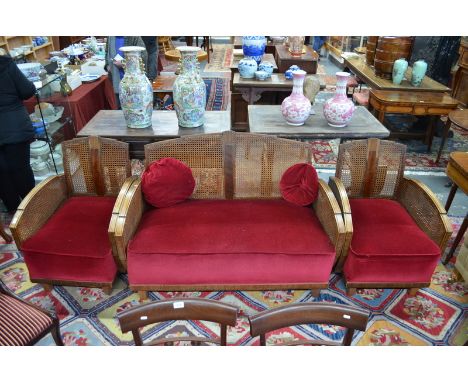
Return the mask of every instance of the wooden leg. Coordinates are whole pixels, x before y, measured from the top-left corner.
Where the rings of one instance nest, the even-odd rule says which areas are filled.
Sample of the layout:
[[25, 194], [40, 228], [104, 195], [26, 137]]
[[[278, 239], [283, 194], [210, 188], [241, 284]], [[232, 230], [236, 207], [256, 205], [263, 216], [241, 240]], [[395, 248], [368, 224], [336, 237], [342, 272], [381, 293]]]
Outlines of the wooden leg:
[[451, 123], [450, 119], [448, 116], [447, 119], [444, 129], [441, 144], [439, 149], [437, 157], [435, 162], [438, 163], [440, 159], [448, 133], [450, 129]]
[[147, 300], [148, 298], [148, 291], [142, 290], [138, 291], [138, 292], [140, 300]]
[[0, 235], [7, 243], [11, 243], [12, 241], [12, 237], [6, 232], [2, 223], [1, 221], [0, 224]]
[[428, 117], [430, 118], [429, 125], [426, 136], [427, 148], [427, 152], [430, 153], [431, 151], [433, 139], [435, 131], [436, 122], [436, 118], [437, 117], [433, 116]]
[[41, 285], [46, 292], [51, 292], [53, 289], [53, 285], [49, 284], [41, 284]]
[[408, 295], [411, 296], [415, 296], [419, 290], [421, 288], [411, 288], [409, 289], [408, 290]]
[[57, 325], [54, 325], [51, 330], [51, 334], [57, 346], [64, 346], [61, 336], [59, 328], [59, 327], [58, 323]]
[[318, 298], [320, 295], [321, 290], [319, 289], [312, 289], [311, 291], [311, 295], [316, 298]]
[[111, 295], [112, 291], [112, 286], [104, 286], [106, 287], [102, 287], [102, 290], [105, 294], [110, 295]]
[[458, 185], [454, 183], [453, 183], [450, 191], [446, 202], [445, 207], [447, 213], [451, 205], [455, 195], [458, 188]]
[[384, 120], [385, 112], [382, 110], [378, 112], [378, 119], [383, 125]]
[[346, 294], [349, 296], [351, 296], [357, 293], [357, 289], [355, 288], [346, 288]]
[[468, 215], [467, 213], [463, 222], [455, 239], [451, 249], [446, 258], [443, 262], [443, 264], [447, 264], [451, 259], [453, 257], [454, 253], [465, 233], [467, 229], [468, 225]]

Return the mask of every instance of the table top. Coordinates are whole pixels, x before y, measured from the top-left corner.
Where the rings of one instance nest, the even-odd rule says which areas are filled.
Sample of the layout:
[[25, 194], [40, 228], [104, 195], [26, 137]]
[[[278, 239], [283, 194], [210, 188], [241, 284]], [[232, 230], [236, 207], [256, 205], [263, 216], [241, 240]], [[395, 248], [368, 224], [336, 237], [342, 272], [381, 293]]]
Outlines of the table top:
[[417, 104], [422, 105], [432, 105], [442, 107], [456, 108], [459, 102], [455, 99], [444, 93], [421, 92], [403, 91], [390, 91], [371, 89], [370, 92], [370, 97], [374, 96], [379, 102], [385, 103], [406, 104], [413, 105]]
[[[176, 49], [171, 49], [173, 50], [167, 50], [164, 54], [166, 59], [172, 61], [179, 61], [181, 57], [180, 51]], [[207, 59], [208, 55], [206, 51], [202, 50], [201, 50], [197, 52], [197, 57], [198, 61], [203, 61]]]
[[172, 92], [174, 83], [177, 77], [176, 75], [159, 75], [152, 84], [153, 92], [157, 93], [162, 92], [166, 93], [168, 92]]
[[449, 117], [452, 123], [453, 123], [462, 128], [466, 130], [468, 130], [468, 109], [465, 109], [461, 110], [455, 110], [449, 113]]
[[365, 62], [365, 56], [360, 55], [358, 56], [347, 57], [343, 56], [344, 60], [344, 64], [355, 74], [371, 87], [380, 90], [393, 90], [429, 92], [445, 92], [450, 91], [450, 88], [434, 80], [427, 76], [424, 77], [419, 87], [412, 86], [410, 82], [412, 72], [412, 68], [410, 66], [408, 69], [403, 80], [400, 85], [396, 85], [390, 80], [376, 76], [372, 67]]
[[310, 116], [303, 126], [289, 126], [282, 115], [280, 105], [248, 105], [248, 111], [250, 132], [262, 134], [270, 134], [282, 137], [295, 138], [312, 138], [316, 139], [329, 138], [387, 138], [391, 133], [364, 107], [358, 106], [349, 125], [343, 128], [332, 127], [328, 125], [323, 115], [323, 104], [316, 103], [312, 106], [316, 114]]
[[[270, 78], [265, 80], [249, 79], [242, 78], [239, 73], [235, 73], [234, 76], [233, 83], [234, 87], [250, 87], [273, 88], [279, 88], [292, 89], [293, 85], [293, 81], [286, 79], [284, 73], [273, 73]], [[325, 88], [326, 85], [323, 76], [315, 74], [309, 74], [305, 76], [308, 77], [312, 76], [318, 78], [320, 82], [321, 89]]]
[[78, 134], [78, 136], [83, 136], [96, 135], [113, 138], [121, 138], [125, 137], [138, 138], [175, 138], [188, 135], [199, 134], [217, 133], [230, 130], [231, 124], [230, 115], [230, 111], [205, 111], [205, 122], [204, 126], [197, 128], [179, 128], [175, 111], [153, 111], [152, 118], [152, 127], [143, 129], [131, 129], [127, 128], [122, 110], [101, 110], [92, 118]]
[[289, 53], [289, 48], [284, 45], [276, 45], [276, 52], [278, 59], [282, 60], [286, 60], [309, 61], [318, 61], [319, 56], [317, 52], [316, 53], [311, 46], [305, 45], [306, 53], [301, 55], [302, 56], [292, 56], [290, 52]]
[[[267, 53], [263, 55], [262, 62], [270, 62], [273, 66], [274, 70], [277, 70], [278, 68], [273, 54], [269, 54]], [[245, 57], [241, 56], [237, 56], [233, 54], [232, 57], [232, 61], [230, 67], [232, 69], [236, 69], [238, 68], [238, 64], [241, 59]]]
[[[466, 179], [468, 176], [468, 152], [464, 152], [458, 151], [459, 152], [454, 152], [450, 153], [449, 158], [449, 166], [452, 166], [464, 176], [464, 182], [459, 181], [457, 184], [463, 188], [464, 192], [467, 192], [468, 187], [465, 185], [467, 184]], [[463, 183], [464, 184], [459, 184], [459, 183]]]

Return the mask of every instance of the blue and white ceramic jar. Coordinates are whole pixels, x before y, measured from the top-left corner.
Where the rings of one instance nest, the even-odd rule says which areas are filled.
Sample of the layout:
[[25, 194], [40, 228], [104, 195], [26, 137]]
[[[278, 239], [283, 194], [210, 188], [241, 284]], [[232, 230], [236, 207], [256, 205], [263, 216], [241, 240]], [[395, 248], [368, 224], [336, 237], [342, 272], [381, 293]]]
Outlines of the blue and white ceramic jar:
[[423, 60], [418, 60], [413, 64], [412, 73], [411, 84], [416, 87], [420, 86], [421, 83], [426, 73], [427, 69], [427, 63]]
[[177, 115], [179, 127], [194, 128], [204, 125], [204, 121], [206, 102], [206, 86], [200, 74], [197, 53], [201, 48], [184, 46], [176, 48], [181, 52], [181, 70], [174, 83], [173, 88], [173, 93], [174, 107]]
[[261, 62], [258, 66], [258, 70], [263, 71], [264, 71], [269, 74], [267, 75], [270, 77], [273, 72], [274, 68], [273, 64], [271, 62], [263, 61], [265, 62]]
[[259, 65], [264, 54], [267, 41], [265, 36], [243, 36], [242, 44], [244, 56], [252, 57]]
[[144, 128], [152, 126], [153, 96], [153, 90], [150, 82], [142, 69], [141, 52], [146, 49], [136, 46], [127, 46], [119, 49], [125, 53], [125, 72], [124, 76], [120, 82], [119, 89], [119, 97], [123, 113], [128, 127], [131, 128]]
[[293, 78], [293, 72], [300, 70], [302, 70], [297, 65], [293, 65], [287, 70], [286, 70], [285, 74], [285, 78], [289, 80], [292, 80]]
[[394, 62], [392, 76], [392, 82], [397, 85], [401, 84], [402, 81], [404, 77], [406, 71], [408, 67], [408, 63], [404, 58], [400, 58]]
[[239, 61], [238, 66], [238, 70], [241, 77], [247, 79], [254, 78], [254, 76], [258, 66], [256, 61], [251, 57], [245, 57]]
[[255, 72], [255, 78], [258, 80], [263, 81], [270, 77], [268, 73], [262, 70], [259, 70]]

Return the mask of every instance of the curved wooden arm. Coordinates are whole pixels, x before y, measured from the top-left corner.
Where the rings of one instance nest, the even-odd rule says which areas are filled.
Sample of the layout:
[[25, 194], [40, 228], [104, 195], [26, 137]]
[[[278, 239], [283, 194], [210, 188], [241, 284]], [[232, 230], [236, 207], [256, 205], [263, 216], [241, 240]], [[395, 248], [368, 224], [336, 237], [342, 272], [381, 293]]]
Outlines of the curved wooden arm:
[[116, 201], [108, 231], [113, 250], [113, 254], [120, 271], [125, 272], [127, 268], [127, 259], [126, 252], [128, 243], [133, 236], [139, 224], [140, 220], [145, 208], [145, 204], [141, 189], [141, 178], [137, 176], [132, 176], [126, 180], [122, 188]]
[[334, 269], [337, 272], [341, 272], [344, 263], [348, 254], [350, 244], [352, 239], [353, 231], [353, 225], [352, 220], [351, 209], [348, 196], [344, 185], [341, 179], [334, 177], [330, 177], [328, 184], [336, 199], [339, 205], [341, 210], [345, 228], [345, 238], [340, 255]]
[[343, 245], [345, 241], [346, 235], [345, 227], [339, 206], [330, 188], [323, 180], [319, 180], [319, 194], [317, 200], [314, 202], [313, 207], [318, 218], [322, 226], [329, 237], [335, 248], [336, 257], [335, 258], [335, 264], [341, 253]]
[[418, 180], [407, 178], [403, 178], [397, 194], [397, 199], [406, 209], [418, 225], [440, 248], [442, 255], [453, 230], [452, 226], [446, 214], [446, 211], [432, 191], [424, 184]]
[[10, 225], [10, 229], [18, 249], [21, 249], [22, 244], [39, 230], [47, 221], [68, 197], [66, 183], [64, 174], [49, 177], [36, 186], [22, 201], [15, 214]]

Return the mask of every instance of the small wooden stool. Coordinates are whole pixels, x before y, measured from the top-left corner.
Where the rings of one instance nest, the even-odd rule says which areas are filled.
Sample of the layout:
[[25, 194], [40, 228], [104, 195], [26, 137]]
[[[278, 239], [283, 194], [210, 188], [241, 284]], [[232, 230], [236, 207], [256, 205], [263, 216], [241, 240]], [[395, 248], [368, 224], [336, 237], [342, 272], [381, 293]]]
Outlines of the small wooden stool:
[[[451, 205], [456, 192], [459, 187], [467, 194], [468, 192], [468, 152], [454, 152], [450, 154], [449, 162], [446, 171], [448, 177], [452, 180], [453, 184], [446, 202], [445, 208], [447, 212]], [[468, 214], [466, 215], [448, 255], [443, 263], [446, 264], [450, 261], [457, 247], [464, 235], [468, 227]]]
[[438, 163], [440, 159], [443, 148], [449, 131], [452, 124], [454, 124], [464, 130], [468, 130], [468, 109], [463, 110], [457, 110], [451, 111], [448, 115], [447, 121], [444, 128], [442, 140], [436, 160], [436, 163]]
[[4, 228], [3, 224], [0, 220], [0, 235], [7, 243], [11, 243], [12, 241], [12, 237], [8, 234], [7, 233]]

